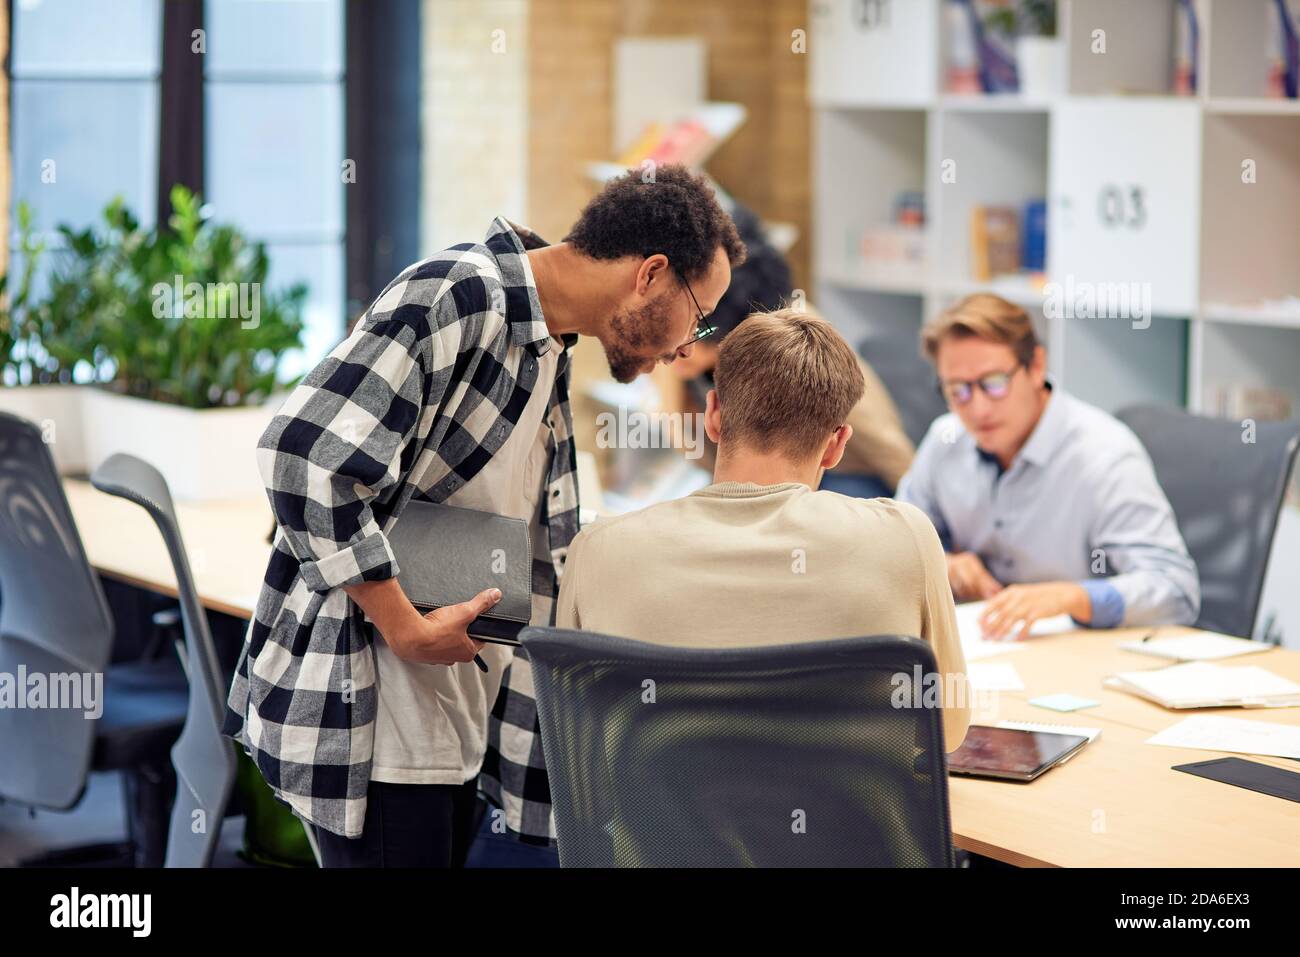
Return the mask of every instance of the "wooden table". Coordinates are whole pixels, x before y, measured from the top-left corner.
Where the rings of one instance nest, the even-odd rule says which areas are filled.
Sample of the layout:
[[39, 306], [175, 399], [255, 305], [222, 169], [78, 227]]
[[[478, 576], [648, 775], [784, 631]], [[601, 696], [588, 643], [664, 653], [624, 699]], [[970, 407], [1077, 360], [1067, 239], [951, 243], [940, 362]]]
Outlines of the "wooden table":
[[[250, 619], [270, 556], [269, 536], [273, 522], [268, 502], [263, 496], [250, 500], [196, 504], [176, 503], [177, 517], [201, 603], [209, 609]], [[63, 484], [90, 563], [104, 575], [152, 591], [175, 596], [177, 587], [174, 571], [160, 532], [144, 509], [134, 503], [98, 491], [86, 481], [65, 479]]]
[[[1022, 650], [987, 660], [1014, 664], [1027, 690], [998, 694], [989, 713], [976, 715], [977, 723], [989, 724], [1006, 719], [1100, 727], [1103, 734], [1069, 761], [1028, 784], [958, 777], [950, 778], [953, 836], [958, 847], [1021, 866], [1300, 866], [1300, 804], [1172, 770], [1172, 766], [1228, 756], [1224, 753], [1144, 744], [1147, 738], [1191, 715], [1210, 714], [1300, 726], [1300, 709], [1210, 709], [1174, 712], [1131, 695], [1101, 687], [1104, 675], [1166, 666], [1165, 660], [1119, 649], [1118, 643], [1140, 637], [1148, 628], [1107, 631], [1082, 631], [1028, 641]], [[1277, 649], [1220, 663], [1226, 667], [1253, 664], [1300, 682], [1300, 652]], [[1065, 691], [1099, 701], [1099, 706], [1063, 714], [1027, 704], [1030, 698]], [[1300, 762], [1279, 758], [1235, 754], [1241, 758], [1300, 772]], [[1174, 635], [1183, 629], [1162, 629]]]
[[[1257, 720], [1300, 724], [1300, 708], [1172, 712], [1128, 694], [1102, 688], [1102, 677], [1117, 671], [1162, 667], [1164, 660], [1117, 649], [1117, 643], [1143, 635], [1147, 629], [1081, 632], [1029, 640], [1021, 650], [989, 660], [1015, 664], [1027, 691], [999, 693], [990, 712], [976, 715], [979, 724], [1011, 719], [1102, 727], [1102, 735], [1068, 762], [1028, 785], [959, 777], [951, 779], [952, 825], [957, 846], [1019, 866], [1300, 866], [1300, 805], [1172, 770], [1171, 766], [1225, 756], [1218, 752], [1177, 749], [1145, 744], [1146, 739], [1190, 714], [1214, 713]], [[251, 615], [269, 555], [270, 510], [262, 499], [176, 507], [201, 599], [206, 607], [246, 618]], [[151, 590], [175, 595], [176, 583], [161, 537], [142, 508], [96, 491], [86, 482], [67, 480], [64, 485], [91, 563], [104, 574]], [[1300, 652], [1277, 649], [1224, 664], [1256, 664], [1300, 682]], [[1098, 700], [1100, 706], [1065, 714], [1030, 706], [1028, 698], [1065, 691]], [[1242, 755], [1245, 759], [1300, 772], [1300, 761]]]

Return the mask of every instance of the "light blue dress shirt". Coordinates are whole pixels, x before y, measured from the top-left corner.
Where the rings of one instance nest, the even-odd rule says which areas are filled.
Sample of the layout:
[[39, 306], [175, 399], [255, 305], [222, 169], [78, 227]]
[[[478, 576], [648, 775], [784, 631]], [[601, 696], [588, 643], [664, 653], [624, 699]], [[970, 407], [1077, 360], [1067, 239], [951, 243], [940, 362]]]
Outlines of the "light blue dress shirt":
[[1143, 445], [1125, 425], [1102, 411], [1071, 396], [1056, 387], [1028, 441], [1004, 473], [994, 457], [979, 449], [954, 412], [937, 418], [921, 443], [910, 471], [901, 480], [896, 497], [927, 512], [948, 551], [977, 553], [993, 577], [1004, 584], [1076, 580], [1088, 591], [1092, 605], [1091, 627], [1192, 624], [1200, 611], [1199, 578]]

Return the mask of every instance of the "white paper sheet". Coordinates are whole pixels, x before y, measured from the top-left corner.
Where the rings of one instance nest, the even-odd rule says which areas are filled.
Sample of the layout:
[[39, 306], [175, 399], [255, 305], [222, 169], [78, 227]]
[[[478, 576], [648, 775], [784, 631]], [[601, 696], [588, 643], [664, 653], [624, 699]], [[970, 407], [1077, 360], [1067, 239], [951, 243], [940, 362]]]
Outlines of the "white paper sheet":
[[1163, 746], [1273, 756], [1300, 759], [1300, 726], [1286, 725], [1277, 723], [1206, 715], [1199, 715], [1186, 718], [1148, 739], [1146, 743]]
[[972, 691], [1024, 691], [1025, 687], [1022, 680], [1013, 664], [998, 662], [974, 662], [967, 665], [967, 675]]
[[[983, 640], [983, 635], [978, 621], [987, 606], [987, 601], [961, 603], [956, 606], [956, 615], [959, 631], [964, 641], [969, 640]], [[1043, 636], [1079, 630], [1080, 626], [1072, 621], [1069, 615], [1062, 614], [1036, 621], [1029, 632], [1033, 636]]]
[[[1012, 640], [984, 640], [978, 620], [988, 603], [984, 601], [960, 604], [956, 605], [956, 619], [965, 657], [968, 662], [975, 661], [1020, 650], [1024, 647], [1024, 643]], [[1066, 614], [1038, 621], [1031, 629], [1030, 635], [1035, 637], [1077, 630], [1079, 626]]]

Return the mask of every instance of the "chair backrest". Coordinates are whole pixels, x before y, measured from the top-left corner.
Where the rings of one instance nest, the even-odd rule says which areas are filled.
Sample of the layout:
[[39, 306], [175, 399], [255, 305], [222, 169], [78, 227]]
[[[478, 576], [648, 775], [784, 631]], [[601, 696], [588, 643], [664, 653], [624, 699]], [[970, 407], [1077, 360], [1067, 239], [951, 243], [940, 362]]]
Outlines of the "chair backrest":
[[[80, 693], [103, 691], [103, 674], [111, 655], [113, 628], [111, 616], [98, 579], [90, 567], [49, 448], [35, 423], [0, 412], [0, 672], [14, 681], [16, 693], [26, 696], [41, 681], [52, 691], [56, 680], [64, 690], [80, 684]], [[47, 706], [56, 703], [51, 697], [41, 708], [0, 707], [0, 797], [23, 804], [54, 809], [68, 809], [80, 799], [91, 763], [95, 726], [84, 708]]]
[[935, 419], [948, 411], [946, 403], [937, 389], [935, 372], [918, 352], [916, 332], [912, 329], [906, 334], [881, 335], [861, 340], [857, 350], [870, 365], [887, 390], [895, 405], [904, 431], [914, 444], [919, 444]]
[[532, 669], [562, 866], [952, 866], [946, 762], [938, 708], [896, 706], [899, 677], [935, 674], [930, 646], [914, 638], [879, 636], [735, 649], [668, 647], [586, 632], [528, 627], [521, 635]]
[[130, 455], [115, 454], [97, 468], [90, 479], [97, 489], [127, 499], [143, 507], [155, 521], [169, 552], [177, 580], [188, 665], [189, 689], [187, 716], [180, 736], [171, 752], [177, 775], [177, 796], [173, 810], [165, 861], [166, 867], [203, 867], [211, 862], [235, 778], [236, 760], [232, 742], [220, 734], [224, 684], [206, 616], [201, 606], [165, 479], [152, 465]]
[[1198, 567], [1202, 602], [1197, 627], [1243, 637], [1255, 637], [1260, 599], [1278, 517], [1300, 442], [1300, 427], [1295, 423], [1257, 423], [1249, 433], [1240, 422], [1199, 416], [1174, 407], [1145, 405], [1123, 409], [1117, 416], [1139, 437], [1152, 460], [1156, 476], [1170, 502], [1189, 552]]

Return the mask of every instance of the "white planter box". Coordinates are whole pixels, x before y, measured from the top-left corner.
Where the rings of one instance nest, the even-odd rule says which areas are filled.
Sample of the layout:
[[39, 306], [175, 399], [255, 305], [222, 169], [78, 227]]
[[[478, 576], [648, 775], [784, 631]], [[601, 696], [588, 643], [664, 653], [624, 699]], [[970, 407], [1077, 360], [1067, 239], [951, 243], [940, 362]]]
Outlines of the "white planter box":
[[84, 472], [87, 468], [82, 415], [82, 399], [88, 387], [70, 384], [66, 385], [40, 385], [0, 387], [0, 410], [34, 422], [41, 430], [44, 439], [49, 446], [60, 474]]
[[167, 479], [173, 498], [184, 501], [258, 498], [265, 494], [256, 463], [256, 443], [274, 415], [278, 400], [270, 406], [197, 410], [118, 395], [99, 389], [86, 389], [83, 407], [87, 461], [91, 471], [111, 455], [120, 452], [133, 454], [159, 469]]
[[1051, 99], [1066, 92], [1067, 77], [1066, 54], [1064, 43], [1058, 37], [1022, 36], [1017, 41], [1017, 64], [1021, 96], [1029, 100]]

